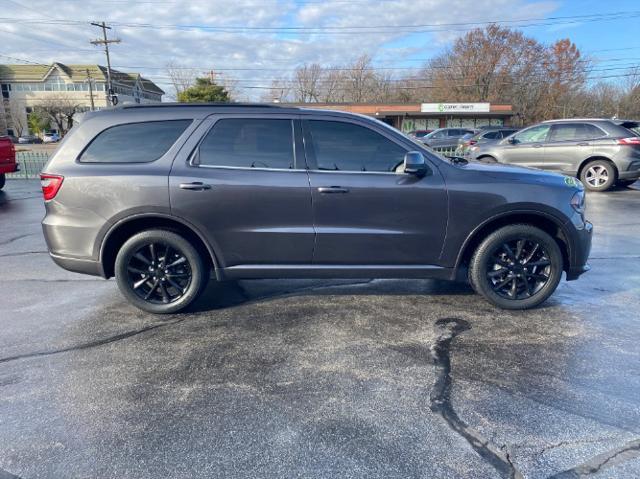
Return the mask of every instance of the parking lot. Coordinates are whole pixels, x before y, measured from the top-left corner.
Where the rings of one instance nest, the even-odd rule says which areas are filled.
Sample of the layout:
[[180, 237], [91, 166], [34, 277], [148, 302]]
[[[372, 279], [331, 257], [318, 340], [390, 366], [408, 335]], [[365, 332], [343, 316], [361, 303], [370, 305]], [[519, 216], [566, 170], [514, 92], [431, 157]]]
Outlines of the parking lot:
[[464, 285], [428, 280], [248, 281], [213, 284], [192, 313], [157, 317], [134, 309], [119, 294], [115, 282], [73, 274], [56, 267], [48, 257], [39, 224], [44, 210], [37, 181], [11, 180], [0, 197], [0, 478], [73, 477], [187, 478], [196, 477], [528, 477], [639, 477], [640, 465], [640, 182], [631, 188], [589, 195], [587, 217], [596, 225], [590, 272], [575, 282], [563, 282], [545, 306], [525, 313], [496, 310]]

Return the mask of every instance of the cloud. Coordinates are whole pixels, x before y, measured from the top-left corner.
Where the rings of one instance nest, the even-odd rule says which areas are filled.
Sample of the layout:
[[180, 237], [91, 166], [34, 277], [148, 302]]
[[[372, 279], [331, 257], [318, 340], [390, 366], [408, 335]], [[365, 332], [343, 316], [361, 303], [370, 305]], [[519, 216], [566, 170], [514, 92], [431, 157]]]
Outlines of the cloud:
[[[88, 23], [75, 25], [12, 23], [0, 20], [0, 54], [46, 63], [57, 61], [64, 63], [105, 63], [103, 51], [89, 44], [89, 40], [97, 37], [101, 31], [89, 25], [89, 21], [104, 20], [108, 22], [151, 24], [153, 28], [118, 26], [109, 33], [123, 42], [112, 47], [112, 66], [127, 71], [138, 71], [155, 81], [166, 90], [170, 89], [165, 66], [170, 62], [198, 72], [217, 70], [229, 79], [237, 80], [239, 90], [248, 99], [258, 99], [264, 91], [243, 87], [269, 86], [272, 78], [281, 78], [301, 63], [343, 64], [366, 53], [379, 63], [387, 66], [414, 67], [421, 65], [411, 59], [430, 57], [465, 31], [461, 28], [426, 27], [417, 32], [409, 25], [434, 25], [545, 17], [557, 10], [557, 3], [548, 1], [500, 0], [283, 0], [184, 1], [170, 0], [60, 0], [53, 9], [49, 0], [5, 0], [12, 8], [2, 8], [1, 17], [47, 20], [82, 20]], [[327, 30], [307, 31], [263, 31], [237, 30], [238, 27], [290, 28], [301, 27]], [[352, 27], [363, 33], [355, 35], [344, 34], [339, 27]], [[269, 68], [265, 71], [229, 70], [234, 68]], [[201, 26], [227, 27], [226, 31], [211, 31]], [[188, 25], [192, 27], [180, 29], [169, 25]], [[397, 28], [382, 28], [389, 25], [405, 26]], [[11, 62], [1, 56], [0, 62]]]

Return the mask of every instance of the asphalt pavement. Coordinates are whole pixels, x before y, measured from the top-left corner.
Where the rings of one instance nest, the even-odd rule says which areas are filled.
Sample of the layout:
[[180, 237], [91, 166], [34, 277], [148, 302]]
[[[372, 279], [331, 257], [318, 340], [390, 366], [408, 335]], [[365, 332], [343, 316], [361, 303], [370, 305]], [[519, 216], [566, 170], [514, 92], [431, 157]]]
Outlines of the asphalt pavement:
[[640, 477], [640, 182], [632, 188], [588, 195], [588, 215], [596, 227], [589, 272], [576, 282], [563, 282], [547, 304], [533, 311], [512, 312], [496, 309], [477, 296], [466, 285], [427, 280], [255, 281], [212, 283], [193, 313], [158, 317], [134, 309], [119, 295], [115, 282], [73, 274], [56, 267], [48, 257], [39, 224], [44, 210], [37, 181], [11, 180], [0, 194], [0, 478], [192, 478], [196, 477], [253, 478], [345, 478]]

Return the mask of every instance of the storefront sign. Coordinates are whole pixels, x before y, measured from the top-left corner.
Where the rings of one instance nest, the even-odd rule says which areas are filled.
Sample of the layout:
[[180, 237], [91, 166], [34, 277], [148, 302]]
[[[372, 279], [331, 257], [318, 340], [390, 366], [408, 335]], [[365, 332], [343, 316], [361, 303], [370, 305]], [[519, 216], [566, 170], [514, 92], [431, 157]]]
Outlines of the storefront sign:
[[430, 113], [465, 113], [488, 112], [490, 111], [490, 103], [421, 103], [421, 112]]

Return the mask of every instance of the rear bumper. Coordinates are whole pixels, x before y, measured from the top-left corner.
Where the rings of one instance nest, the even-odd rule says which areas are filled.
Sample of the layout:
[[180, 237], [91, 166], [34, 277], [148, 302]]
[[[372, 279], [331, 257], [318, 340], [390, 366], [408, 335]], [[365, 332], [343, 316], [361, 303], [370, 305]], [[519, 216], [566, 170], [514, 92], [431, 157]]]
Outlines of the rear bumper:
[[19, 171], [19, 165], [16, 163], [8, 163], [6, 164], [0, 164], [0, 174], [11, 173]]
[[49, 253], [53, 261], [59, 266], [66, 270], [89, 275], [105, 277], [102, 265], [96, 261], [88, 259], [75, 258], [62, 256], [51, 253]]
[[618, 173], [618, 179], [623, 180], [625, 180], [640, 179], [640, 170], [636, 170], [632, 171], [623, 171]]
[[586, 220], [583, 227], [579, 229], [574, 229], [574, 234], [571, 240], [571, 250], [570, 265], [566, 272], [566, 277], [567, 281], [577, 280], [582, 274], [590, 270], [590, 266], [587, 263], [591, 248], [593, 229], [593, 225]]

